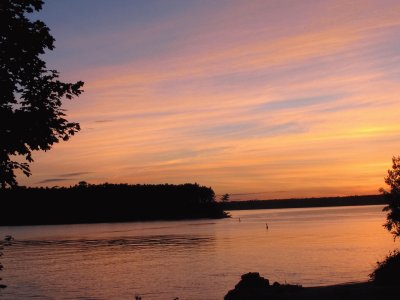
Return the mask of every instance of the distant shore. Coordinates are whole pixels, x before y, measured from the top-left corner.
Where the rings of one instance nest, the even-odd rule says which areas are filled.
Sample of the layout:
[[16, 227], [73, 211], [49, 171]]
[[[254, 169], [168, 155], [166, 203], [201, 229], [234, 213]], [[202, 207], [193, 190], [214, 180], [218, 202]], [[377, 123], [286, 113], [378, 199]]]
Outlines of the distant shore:
[[231, 201], [222, 203], [222, 208], [225, 210], [242, 210], [265, 209], [295, 208], [322, 207], [347, 206], [376, 205], [383, 205], [387, 204], [387, 199], [382, 195], [366, 195], [362, 196], [355, 196], [333, 197], [309, 198], [276, 199], [272, 200], [258, 200], [236, 201]]
[[265, 200], [215, 202], [215, 192], [210, 188], [194, 184], [172, 185], [144, 185], [110, 184], [92, 185], [82, 182], [77, 185], [67, 188], [23, 188], [0, 190], [0, 198], [7, 200], [1, 206], [5, 212], [0, 220], [0, 226], [93, 223], [129, 222], [140, 221], [169, 220], [197, 219], [204, 218], [216, 219], [230, 217], [225, 211], [239, 210], [269, 209], [347, 206], [374, 205], [385, 205], [388, 201], [383, 195], [376, 195], [314, 198]]
[[220, 203], [215, 202], [215, 194], [212, 188], [193, 184], [172, 185], [168, 184], [148, 185], [112, 184], [106, 183], [97, 185], [81, 182], [74, 186], [46, 188], [19, 187], [11, 189], [0, 189], [0, 199], [4, 200], [1, 207], [4, 212], [0, 220], [0, 226], [29, 225], [70, 224], [95, 223], [129, 222], [140, 221], [198, 219], [205, 218], [215, 219], [229, 217], [222, 209]]

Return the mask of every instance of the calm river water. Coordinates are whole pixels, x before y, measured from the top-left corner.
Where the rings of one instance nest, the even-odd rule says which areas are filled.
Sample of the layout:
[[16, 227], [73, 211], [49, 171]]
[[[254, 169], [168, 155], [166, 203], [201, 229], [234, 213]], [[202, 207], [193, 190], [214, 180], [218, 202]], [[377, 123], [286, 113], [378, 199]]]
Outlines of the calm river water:
[[15, 238], [13, 245], [6, 247], [1, 261], [4, 267], [1, 276], [9, 288], [0, 291], [0, 299], [134, 299], [135, 295], [140, 295], [143, 300], [152, 299], [220, 299], [239, 281], [241, 274], [254, 270], [272, 281], [286, 282], [306, 286], [322, 285], [367, 280], [377, 260], [382, 259], [395, 245], [391, 236], [382, 226], [386, 217], [381, 206], [365, 206], [361, 207], [348, 207], [231, 211], [231, 219], [160, 222], [46, 226], [0, 227], [0, 235], [12, 234]]

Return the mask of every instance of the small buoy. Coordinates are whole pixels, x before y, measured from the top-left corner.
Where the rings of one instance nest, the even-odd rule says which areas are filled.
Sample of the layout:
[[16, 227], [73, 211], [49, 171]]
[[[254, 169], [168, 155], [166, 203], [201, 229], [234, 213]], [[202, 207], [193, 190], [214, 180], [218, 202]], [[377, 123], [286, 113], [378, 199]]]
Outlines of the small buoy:
[[4, 239], [5, 241], [9, 242], [14, 240], [14, 238], [10, 235], [6, 235]]

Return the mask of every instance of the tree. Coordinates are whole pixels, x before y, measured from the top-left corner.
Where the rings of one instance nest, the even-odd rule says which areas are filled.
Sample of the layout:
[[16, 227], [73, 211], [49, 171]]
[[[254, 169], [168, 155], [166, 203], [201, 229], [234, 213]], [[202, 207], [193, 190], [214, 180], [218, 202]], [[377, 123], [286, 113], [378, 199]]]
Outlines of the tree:
[[[388, 201], [388, 204], [383, 210], [388, 212], [384, 227], [393, 235], [395, 239], [400, 236], [400, 156], [396, 157], [392, 157], [392, 168], [388, 170], [388, 174], [384, 179], [386, 184], [391, 188], [387, 191], [382, 188], [380, 190], [386, 197]], [[369, 275], [372, 282], [382, 285], [388, 285], [399, 286], [400, 282], [400, 250], [395, 250], [387, 255], [385, 259], [377, 262], [375, 270]]]
[[387, 198], [389, 202], [387, 206], [384, 207], [384, 211], [388, 211], [386, 223], [385, 222], [384, 227], [391, 233], [392, 233], [395, 239], [400, 236], [400, 156], [392, 158], [392, 169], [388, 169], [388, 174], [385, 178], [385, 182], [390, 188], [389, 192], [381, 188], [380, 190]]
[[227, 194], [222, 195], [220, 200], [223, 202], [228, 202], [230, 199], [230, 195], [226, 193]]
[[59, 73], [55, 70], [48, 70], [45, 63], [40, 57], [45, 51], [54, 49], [54, 38], [50, 35], [49, 28], [41, 21], [32, 21], [27, 18], [26, 14], [41, 10], [44, 0], [0, 0], [0, 7], [0, 188], [13, 187], [17, 185], [15, 170], [21, 171], [27, 176], [31, 175], [29, 163], [33, 162], [32, 151], [41, 150], [46, 151], [61, 140], [65, 141], [81, 129], [78, 123], [68, 122], [65, 118], [65, 110], [61, 108], [63, 98], [70, 99], [81, 94], [83, 82], [65, 83], [59, 80]]

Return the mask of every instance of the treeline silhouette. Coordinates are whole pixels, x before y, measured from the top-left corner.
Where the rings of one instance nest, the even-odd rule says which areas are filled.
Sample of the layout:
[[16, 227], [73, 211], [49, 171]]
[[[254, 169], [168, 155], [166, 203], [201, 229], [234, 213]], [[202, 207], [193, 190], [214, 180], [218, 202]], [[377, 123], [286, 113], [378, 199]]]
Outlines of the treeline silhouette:
[[151, 220], [166, 220], [208, 218], [220, 218], [227, 217], [220, 204], [215, 201], [215, 194], [212, 188], [193, 184], [183, 184], [179, 185], [163, 184], [157, 185], [101, 184], [97, 185], [81, 182], [78, 184], [70, 187], [36, 188], [18, 187], [11, 189], [0, 189], [1, 208], [3, 212], [0, 221], [0, 225], [68, 224], [77, 223], [117, 222]]
[[388, 200], [382, 195], [367, 195], [363, 196], [355, 196], [333, 197], [310, 198], [292, 199], [259, 200], [233, 201], [221, 203], [223, 210], [237, 210], [260, 209], [296, 208], [319, 207], [344, 206], [371, 205], [383, 205], [388, 203]]

